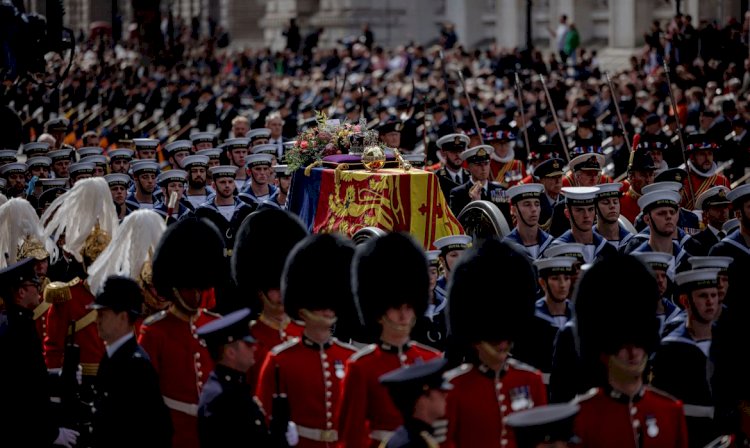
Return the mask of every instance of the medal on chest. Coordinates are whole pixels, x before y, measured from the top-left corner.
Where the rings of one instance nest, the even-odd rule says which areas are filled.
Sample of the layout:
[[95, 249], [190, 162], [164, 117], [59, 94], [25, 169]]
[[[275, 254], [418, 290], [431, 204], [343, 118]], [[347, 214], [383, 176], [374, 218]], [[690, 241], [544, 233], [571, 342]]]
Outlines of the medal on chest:
[[660, 431], [654, 416], [647, 416], [645, 420], [646, 429], [646, 433], [648, 437], [652, 438], [656, 438], [659, 434]]
[[343, 361], [339, 360], [336, 360], [334, 363], [335, 376], [340, 380], [342, 380], [343, 379], [345, 374]]
[[510, 390], [511, 410], [514, 412], [526, 409], [533, 408], [533, 401], [530, 395], [528, 386], [521, 386], [523, 387], [514, 388]]

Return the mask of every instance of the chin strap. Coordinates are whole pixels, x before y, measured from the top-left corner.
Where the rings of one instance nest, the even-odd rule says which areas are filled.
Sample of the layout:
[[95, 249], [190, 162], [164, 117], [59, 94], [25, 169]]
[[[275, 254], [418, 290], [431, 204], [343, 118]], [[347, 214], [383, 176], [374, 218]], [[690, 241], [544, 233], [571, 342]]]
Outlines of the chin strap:
[[412, 318], [409, 324], [399, 324], [390, 319], [386, 316], [383, 316], [380, 320], [381, 324], [388, 327], [397, 332], [402, 336], [406, 336], [410, 335], [412, 329], [416, 323], [416, 317]]
[[189, 306], [185, 301], [179, 292], [176, 288], [172, 288], [172, 292], [177, 300], [174, 305], [176, 305], [188, 314], [193, 315], [197, 313], [199, 309], [201, 301], [201, 295], [199, 291], [194, 291], [196, 302], [199, 306], [193, 307]]
[[633, 377], [640, 377], [643, 373], [646, 367], [648, 359], [645, 356], [641, 363], [634, 365], [621, 361], [614, 356], [610, 356], [608, 364], [610, 374], [615, 380], [622, 381], [631, 381]]
[[300, 309], [299, 314], [302, 319], [306, 322], [315, 323], [322, 325], [320, 326], [332, 327], [337, 321], [337, 317], [333, 317], [331, 318], [323, 316], [318, 315], [306, 309]]

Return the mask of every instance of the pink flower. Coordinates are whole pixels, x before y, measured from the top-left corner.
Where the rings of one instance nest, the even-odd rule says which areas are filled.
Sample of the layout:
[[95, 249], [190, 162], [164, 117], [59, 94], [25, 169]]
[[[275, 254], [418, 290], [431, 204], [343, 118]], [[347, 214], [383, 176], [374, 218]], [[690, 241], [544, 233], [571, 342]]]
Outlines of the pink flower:
[[358, 133], [359, 132], [361, 131], [360, 125], [355, 125], [354, 128], [354, 132]]
[[300, 144], [300, 148], [304, 150], [308, 148], [308, 142], [306, 141], [302, 141]]

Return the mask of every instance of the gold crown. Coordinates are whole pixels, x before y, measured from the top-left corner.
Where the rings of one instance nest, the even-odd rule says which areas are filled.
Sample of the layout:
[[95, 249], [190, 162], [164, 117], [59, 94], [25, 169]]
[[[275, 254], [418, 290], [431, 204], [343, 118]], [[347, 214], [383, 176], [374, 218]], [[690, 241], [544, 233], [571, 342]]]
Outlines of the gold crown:
[[19, 260], [31, 257], [41, 261], [47, 259], [49, 256], [49, 254], [42, 243], [38, 240], [31, 236], [27, 236], [18, 250], [17, 257]]

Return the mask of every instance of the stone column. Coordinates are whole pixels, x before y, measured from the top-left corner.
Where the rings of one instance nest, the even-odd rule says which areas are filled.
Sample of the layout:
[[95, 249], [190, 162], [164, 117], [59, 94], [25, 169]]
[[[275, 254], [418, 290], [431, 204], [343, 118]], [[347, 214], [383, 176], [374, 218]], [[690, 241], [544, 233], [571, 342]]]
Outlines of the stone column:
[[228, 28], [232, 41], [241, 44], [258, 45], [262, 45], [263, 41], [263, 31], [259, 23], [265, 14], [266, 2], [262, 0], [241, 0], [227, 3], [228, 12], [227, 16]]
[[484, 37], [481, 17], [484, 12], [484, 6], [485, 2], [482, 0], [465, 0], [463, 1], [449, 0], [446, 3], [446, 19], [454, 23], [458, 37], [458, 42], [466, 48], [470, 48]]
[[526, 0], [496, 0], [496, 6], [497, 16], [494, 33], [498, 46], [510, 48], [518, 47], [525, 48], [526, 44], [526, 26], [527, 22], [526, 17]]
[[643, 36], [651, 22], [653, 2], [650, 0], [634, 0], [630, 1], [609, 1], [610, 18], [609, 25], [609, 46], [617, 48], [633, 48], [642, 45], [644, 41]]

